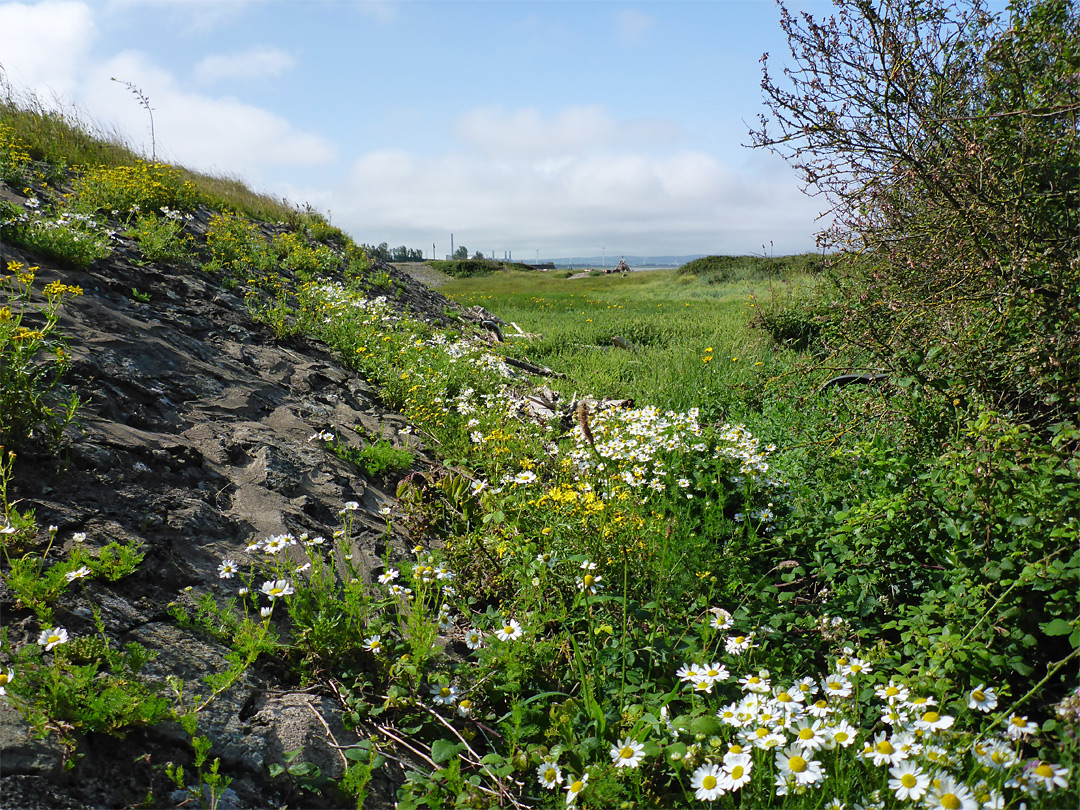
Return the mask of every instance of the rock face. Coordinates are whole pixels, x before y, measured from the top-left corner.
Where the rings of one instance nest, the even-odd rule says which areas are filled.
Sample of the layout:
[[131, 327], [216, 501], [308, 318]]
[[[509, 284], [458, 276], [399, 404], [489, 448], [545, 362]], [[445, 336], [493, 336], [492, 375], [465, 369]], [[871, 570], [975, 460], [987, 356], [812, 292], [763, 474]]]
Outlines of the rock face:
[[[224, 646], [178, 624], [168, 614], [168, 605], [207, 591], [220, 598], [235, 591], [235, 582], [217, 578], [221, 559], [243, 550], [249, 540], [285, 532], [330, 536], [340, 525], [339, 511], [347, 500], [361, 504], [353, 526], [357, 559], [367, 571], [386, 553], [387, 521], [376, 512], [393, 500], [392, 484], [367, 480], [359, 469], [309, 439], [328, 429], [346, 441], [359, 442], [354, 425], [414, 450], [420, 465], [428, 461], [415, 437], [399, 432], [405, 421], [380, 407], [377, 394], [361, 377], [337, 364], [324, 347], [296, 339], [278, 342], [270, 329], [252, 321], [243, 299], [201, 269], [136, 265], [134, 249], [123, 245], [87, 272], [68, 270], [4, 245], [3, 256], [41, 267], [37, 279], [81, 286], [85, 294], [66, 303], [59, 329], [69, 340], [74, 362], [66, 379], [85, 402], [60, 458], [28, 450], [17, 458], [12, 496], [36, 512], [38, 526], [57, 525], [57, 543], [70, 545], [75, 532], [85, 532], [90, 549], [115, 541], [140, 543], [147, 556], [134, 574], [113, 584], [91, 581], [67, 591], [56, 605], [56, 622], [74, 635], [93, 635], [92, 606], [99, 608], [109, 637], [117, 647], [135, 640], [158, 654], [146, 670], [155, 678], [179, 677], [187, 694], [209, 694], [203, 678], [226, 667]], [[340, 721], [341, 707], [334, 694], [302, 689], [278, 666], [255, 664], [199, 714], [198, 733], [207, 736], [232, 783], [218, 807], [316, 806], [321, 799], [299, 795], [290, 779], [271, 780], [268, 768], [296, 749], [329, 776], [339, 775], [345, 761], [338, 748], [358, 740]], [[166, 762], [182, 763], [193, 774], [190, 737], [178, 724], [166, 723], [118, 737], [92, 735], [82, 740], [71, 770], [63, 769], [64, 752], [52, 739], [34, 740], [18, 713], [0, 699], [0, 800], [5, 808], [125, 807], [149, 800], [154, 806], [174, 806], [185, 800], [163, 773]], [[442, 322], [451, 303], [385, 264], [400, 293], [397, 305], [423, 317]], [[41, 629], [33, 613], [17, 608], [12, 592], [0, 585], [2, 620], [13, 647], [34, 643]], [[393, 804], [393, 786], [388, 777], [373, 782], [368, 805]], [[132, 287], [151, 296], [148, 304], [132, 299]]]

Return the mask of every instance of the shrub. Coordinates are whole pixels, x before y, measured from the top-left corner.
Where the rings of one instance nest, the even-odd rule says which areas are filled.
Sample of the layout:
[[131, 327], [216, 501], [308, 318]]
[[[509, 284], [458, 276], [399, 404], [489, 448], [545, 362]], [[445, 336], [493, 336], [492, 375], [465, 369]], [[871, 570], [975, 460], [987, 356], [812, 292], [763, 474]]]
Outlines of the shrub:
[[877, 360], [922, 389], [946, 421], [951, 401], [975, 396], [986, 406], [1012, 411], [1044, 428], [1075, 410], [1080, 392], [1080, 283], [1080, 130], [1076, 125], [1080, 88], [1075, 79], [1080, 42], [1080, 7], [1075, 0], [1020, 0], [1010, 5], [1008, 24], [989, 12], [983, 2], [955, 3], [944, 0], [839, 0], [835, 16], [822, 21], [782, 12], [794, 64], [775, 80], [766, 66], [763, 84], [770, 113], [753, 134], [754, 144], [781, 152], [831, 204], [835, 224], [823, 237], [829, 244], [851, 249], [838, 260], [836, 294], [844, 303], [842, 315], [852, 348], [873, 353]]

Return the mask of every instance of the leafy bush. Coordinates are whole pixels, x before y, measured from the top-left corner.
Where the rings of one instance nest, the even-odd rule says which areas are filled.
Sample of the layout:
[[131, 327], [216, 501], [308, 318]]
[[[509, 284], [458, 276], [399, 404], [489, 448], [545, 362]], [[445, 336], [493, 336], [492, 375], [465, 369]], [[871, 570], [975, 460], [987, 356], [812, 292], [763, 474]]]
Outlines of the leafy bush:
[[870, 352], [898, 378], [910, 378], [935, 405], [945, 424], [952, 400], [978, 398], [983, 406], [1012, 411], [1044, 428], [1075, 411], [1080, 392], [1080, 143], [1075, 111], [1080, 105], [1080, 86], [1075, 81], [1080, 49], [1080, 5], [1074, 0], [1020, 0], [1010, 5], [1007, 22], [990, 12], [981, 0], [956, 4], [947, 0], [839, 0], [835, 16], [823, 20], [782, 12], [794, 64], [775, 79], [766, 68], [763, 84], [770, 113], [753, 134], [755, 144], [781, 152], [832, 205], [835, 225], [823, 238], [848, 250], [837, 259], [836, 295], [843, 303], [841, 316], [853, 350]]

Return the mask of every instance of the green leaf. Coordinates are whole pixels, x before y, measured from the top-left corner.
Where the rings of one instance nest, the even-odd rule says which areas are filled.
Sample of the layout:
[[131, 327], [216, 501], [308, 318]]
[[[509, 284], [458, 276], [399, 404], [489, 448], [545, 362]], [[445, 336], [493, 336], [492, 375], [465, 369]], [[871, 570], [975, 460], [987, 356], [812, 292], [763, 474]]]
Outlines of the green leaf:
[[1049, 636], [1058, 636], [1072, 633], [1073, 627], [1071, 623], [1061, 618], [1057, 618], [1042, 626], [1043, 633]]
[[458, 754], [465, 749], [465, 745], [459, 742], [456, 743], [449, 740], [441, 739], [433, 742], [431, 748], [431, 758], [436, 763], [446, 762]]

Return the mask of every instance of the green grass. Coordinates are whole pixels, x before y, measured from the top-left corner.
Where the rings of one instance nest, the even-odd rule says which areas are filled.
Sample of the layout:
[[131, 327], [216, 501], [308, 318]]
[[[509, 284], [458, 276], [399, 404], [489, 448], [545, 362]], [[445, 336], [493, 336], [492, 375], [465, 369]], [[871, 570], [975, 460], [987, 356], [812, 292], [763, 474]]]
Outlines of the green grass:
[[[673, 271], [657, 271], [626, 276], [602, 275], [578, 279], [561, 279], [533, 273], [503, 273], [480, 279], [456, 279], [439, 290], [464, 306], [482, 305], [525, 332], [542, 335], [539, 339], [515, 338], [512, 325], [503, 329], [511, 353], [569, 375], [569, 379], [550, 383], [568, 394], [586, 389], [599, 396], [626, 398], [678, 410], [700, 406], [709, 417], [741, 417], [757, 398], [744, 396], [749, 390], [762, 392], [771, 380], [790, 368], [792, 357], [745, 328], [763, 298], [771, 295], [770, 286], [807, 287], [814, 281], [806, 275], [782, 284], [761, 277], [740, 283], [709, 284]], [[630, 350], [613, 345], [614, 336], [629, 342]]]

